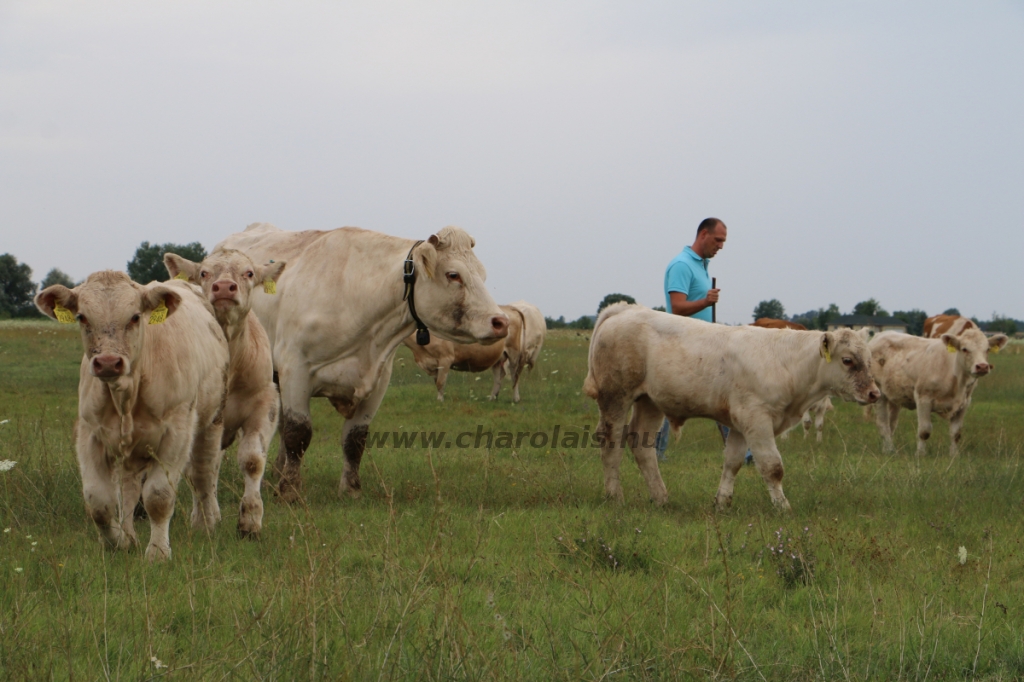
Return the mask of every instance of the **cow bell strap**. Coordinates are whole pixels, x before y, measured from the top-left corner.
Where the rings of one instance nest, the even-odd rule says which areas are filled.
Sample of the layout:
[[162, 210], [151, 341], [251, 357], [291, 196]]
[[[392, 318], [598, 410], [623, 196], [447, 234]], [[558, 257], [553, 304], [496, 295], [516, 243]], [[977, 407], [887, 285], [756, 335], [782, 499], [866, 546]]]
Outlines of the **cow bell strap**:
[[412, 258], [412, 254], [416, 247], [423, 243], [423, 240], [417, 240], [411, 248], [403, 265], [403, 279], [405, 287], [403, 298], [408, 304], [409, 311], [416, 325], [416, 341], [418, 345], [423, 346], [428, 345], [430, 341], [430, 336], [429, 331], [424, 323], [418, 316], [416, 312], [414, 300], [414, 291], [416, 279], [416, 275], [415, 264]]

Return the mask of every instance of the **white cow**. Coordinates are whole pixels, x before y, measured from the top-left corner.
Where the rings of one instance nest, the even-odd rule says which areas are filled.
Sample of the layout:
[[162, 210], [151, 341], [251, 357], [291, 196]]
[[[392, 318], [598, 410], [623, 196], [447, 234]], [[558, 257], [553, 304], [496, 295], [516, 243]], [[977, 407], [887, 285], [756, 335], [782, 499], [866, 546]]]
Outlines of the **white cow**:
[[355, 228], [287, 233], [267, 223], [254, 223], [242, 232], [231, 235], [216, 247], [240, 250], [258, 264], [280, 259], [289, 263], [279, 280], [275, 297], [256, 290], [252, 307], [267, 332], [280, 385], [282, 405], [281, 425], [282, 445], [275, 465], [280, 474], [279, 492], [284, 500], [296, 500], [301, 490], [300, 465], [311, 438], [310, 397], [326, 397], [346, 420], [341, 439], [345, 462], [339, 490], [357, 497], [361, 489], [359, 469], [369, 425], [383, 398], [389, 382], [395, 350], [410, 333], [421, 325], [436, 335], [457, 343], [493, 342], [507, 335], [508, 320], [484, 286], [486, 271], [473, 252], [474, 240], [458, 227], [447, 227], [419, 242]]
[[[664, 504], [668, 495], [659, 471], [654, 448], [656, 434], [665, 415], [676, 433], [686, 420], [697, 417], [711, 418], [731, 428], [725, 448], [723, 472], [716, 499], [719, 508], [731, 505], [736, 473], [741, 469], [748, 446], [775, 505], [784, 509], [790, 508], [782, 489], [783, 465], [774, 438], [799, 422], [807, 408], [831, 394], [865, 403], [877, 401], [879, 393], [870, 375], [871, 361], [866, 332], [817, 332], [722, 326], [622, 303], [607, 307], [599, 317], [590, 341], [588, 374], [584, 384], [585, 393], [597, 400], [602, 420], [595, 435], [601, 443], [606, 492], [611, 498], [623, 498], [618, 468], [627, 442], [630, 446], [656, 504]], [[631, 406], [634, 414], [627, 433], [622, 432]]]
[[218, 250], [198, 264], [172, 253], [165, 254], [164, 262], [172, 278], [186, 279], [199, 285], [214, 308], [215, 314], [228, 342], [230, 361], [224, 412], [224, 432], [221, 446], [224, 450], [240, 435], [237, 460], [245, 480], [237, 527], [240, 534], [246, 536], [258, 534], [262, 528], [263, 504], [260, 489], [265, 467], [266, 453], [277, 427], [279, 395], [273, 380], [273, 366], [269, 341], [255, 314], [251, 312], [252, 291], [257, 287], [271, 292], [285, 265], [284, 260], [259, 266], [243, 253], [231, 250]]
[[[822, 442], [823, 438], [823, 426], [826, 413], [834, 409], [832, 402], [830, 397], [827, 396], [811, 406], [802, 416], [801, 422], [804, 438], [806, 439], [813, 425], [816, 432], [816, 442]], [[790, 431], [787, 431], [780, 436], [783, 439], [788, 439]]]
[[990, 349], [997, 350], [1006, 345], [1008, 338], [1000, 333], [988, 339], [979, 329], [967, 328], [956, 335], [947, 333], [935, 340], [894, 332], [883, 332], [872, 339], [870, 346], [876, 367], [875, 375], [883, 395], [876, 408], [876, 422], [888, 453], [893, 450], [892, 436], [901, 408], [916, 409], [918, 418], [917, 453], [923, 455], [932, 430], [931, 413], [937, 414], [950, 422], [950, 455], [956, 454], [963, 422], [977, 381], [994, 367], [988, 363], [987, 354]]
[[507, 372], [513, 381], [513, 402], [520, 402], [519, 383], [522, 372], [526, 369], [532, 369], [538, 361], [546, 335], [546, 322], [539, 308], [523, 300], [503, 306], [511, 319], [513, 313], [520, 317], [520, 337], [516, 343], [507, 342], [504, 357], [506, 362], [495, 368], [495, 388], [491, 399], [496, 398], [507, 366]]
[[37, 308], [58, 321], [79, 324], [85, 352], [81, 361], [76, 446], [86, 508], [108, 546], [121, 549], [138, 543], [132, 515], [140, 493], [152, 530], [145, 556], [151, 560], [170, 558], [169, 525], [174, 509], [177, 485], [184, 471], [193, 489], [192, 525], [211, 528], [221, 517], [216, 495], [222, 430], [222, 409], [228, 363], [228, 346], [207, 302], [198, 289], [183, 282], [136, 284], [123, 272], [105, 271], [91, 274], [84, 283], [71, 290], [59, 284], [47, 287], [34, 298]]

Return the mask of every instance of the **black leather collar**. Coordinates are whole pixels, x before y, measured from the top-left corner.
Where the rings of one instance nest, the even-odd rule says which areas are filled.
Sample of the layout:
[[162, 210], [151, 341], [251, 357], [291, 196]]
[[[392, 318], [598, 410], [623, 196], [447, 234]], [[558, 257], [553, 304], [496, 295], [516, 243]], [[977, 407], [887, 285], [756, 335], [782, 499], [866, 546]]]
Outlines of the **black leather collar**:
[[416, 313], [414, 301], [414, 290], [416, 279], [416, 275], [415, 264], [412, 258], [413, 250], [424, 241], [419, 239], [411, 248], [403, 265], [403, 279], [405, 286], [403, 297], [408, 303], [409, 311], [416, 325], [416, 341], [418, 345], [423, 346], [428, 345], [430, 341], [430, 336], [429, 331], [426, 326]]

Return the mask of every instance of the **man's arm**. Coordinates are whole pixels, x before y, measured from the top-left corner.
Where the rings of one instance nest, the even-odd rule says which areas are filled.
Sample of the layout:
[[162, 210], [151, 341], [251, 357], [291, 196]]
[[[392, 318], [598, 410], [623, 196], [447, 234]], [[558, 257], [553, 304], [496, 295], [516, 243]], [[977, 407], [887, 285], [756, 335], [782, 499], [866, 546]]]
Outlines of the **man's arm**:
[[719, 289], [710, 289], [706, 298], [692, 301], [687, 300], [687, 294], [675, 291], [670, 292], [671, 312], [673, 314], [685, 316], [691, 316], [712, 305], [718, 301], [719, 297]]

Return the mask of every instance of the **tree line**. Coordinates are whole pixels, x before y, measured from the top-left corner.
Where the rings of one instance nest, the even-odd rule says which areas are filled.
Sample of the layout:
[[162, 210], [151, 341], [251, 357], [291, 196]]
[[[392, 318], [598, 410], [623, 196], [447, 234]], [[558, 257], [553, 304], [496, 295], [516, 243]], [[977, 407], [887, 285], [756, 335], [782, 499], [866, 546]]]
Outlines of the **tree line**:
[[[78, 284], [69, 275], [58, 268], [52, 268], [38, 284], [33, 281], [31, 267], [21, 262], [11, 253], [0, 254], [0, 319], [37, 317], [41, 315], [34, 306], [33, 300], [37, 292], [51, 285], [59, 284], [72, 288]], [[175, 253], [195, 262], [201, 262], [207, 255], [205, 248], [198, 242], [182, 245], [170, 243], [159, 245], [144, 240], [126, 266], [127, 274], [136, 282], [166, 281], [170, 278], [163, 262], [164, 253]]]

